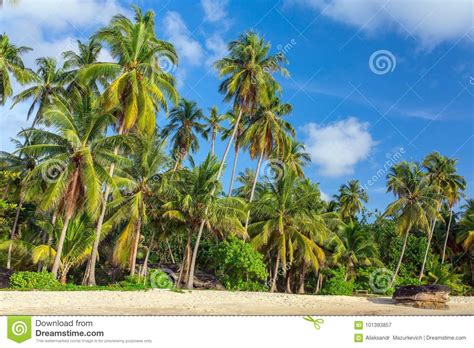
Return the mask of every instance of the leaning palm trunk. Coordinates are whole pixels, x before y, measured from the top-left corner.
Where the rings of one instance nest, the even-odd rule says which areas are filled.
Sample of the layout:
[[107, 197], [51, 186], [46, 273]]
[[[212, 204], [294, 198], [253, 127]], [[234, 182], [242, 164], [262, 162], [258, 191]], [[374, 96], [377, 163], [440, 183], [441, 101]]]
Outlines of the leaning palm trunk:
[[[259, 157], [256, 170], [255, 177], [253, 182], [252, 189], [250, 195], [249, 202], [250, 204], [253, 200], [257, 183], [261, 165], [264, 155], [264, 154], [263, 150], [262, 150]], [[245, 230], [247, 231], [250, 218], [250, 208], [247, 214], [247, 217], [245, 225]]]
[[235, 152], [233, 165], [231, 177], [228, 194], [228, 198], [232, 196], [233, 185], [235, 177], [235, 173], [238, 160], [239, 151], [239, 147], [237, 144], [235, 147]]
[[441, 263], [442, 265], [444, 262], [446, 253], [448, 238], [449, 240], [449, 234], [452, 220], [453, 212], [452, 207], [450, 210], [450, 215], [448, 224], [447, 228], [446, 235], [443, 247]]
[[140, 273], [141, 276], [146, 277], [148, 272], [148, 263], [149, 257], [151, 253], [151, 249], [153, 248], [154, 238], [155, 232], [153, 231], [148, 249], [147, 250], [143, 265], [143, 266]]
[[191, 234], [189, 231], [187, 238], [185, 249], [181, 263], [181, 265], [177, 281], [176, 283], [178, 288], [181, 287], [181, 283], [183, 282], [183, 276], [187, 281], [187, 277], [189, 267], [188, 266], [190, 255]]
[[278, 269], [280, 261], [280, 250], [278, 250], [277, 254], [274, 268], [273, 273], [273, 277], [271, 281], [271, 285], [270, 292], [275, 292], [276, 290], [276, 285], [278, 274]]
[[23, 197], [20, 194], [20, 199], [19, 203], [17, 207], [14, 221], [12, 229], [10, 235], [10, 243], [8, 247], [8, 251], [7, 262], [6, 268], [9, 269], [11, 268], [11, 261], [12, 255], [13, 241], [15, 236], [15, 232], [17, 228], [19, 219], [20, 212], [23, 205], [24, 201]]
[[403, 258], [407, 243], [409, 231], [408, 229], [405, 234], [403, 245], [400, 257], [396, 268], [392, 278], [390, 282], [389, 287], [392, 287], [395, 281], [402, 263]]
[[305, 292], [305, 281], [306, 267], [306, 263], [303, 259], [302, 263], [300, 276], [299, 281], [298, 295], [299, 294], [304, 294]]
[[[103, 224], [105, 218], [107, 203], [110, 193], [110, 186], [111, 185], [107, 184], [104, 191], [102, 206], [100, 214], [97, 221], [96, 229], [96, 233], [88, 267], [86, 269], [86, 273], [83, 280], [83, 284], [91, 286], [96, 285], [95, 274], [96, 261], [98, 256], [98, 249], [101, 237], [102, 230]], [[114, 176], [115, 164], [113, 161], [109, 169], [109, 177], [110, 179]], [[122, 135], [124, 132], [124, 127], [123, 122], [118, 131], [118, 135]], [[114, 155], [117, 155], [119, 149], [117, 146], [114, 150]]]
[[136, 263], [138, 248], [140, 236], [141, 222], [139, 218], [136, 225], [136, 229], [132, 245], [132, 253], [131, 253], [129, 262], [130, 268], [130, 274], [132, 277], [135, 273], [136, 267]]
[[190, 266], [189, 271], [189, 276], [187, 280], [186, 288], [191, 289], [193, 289], [194, 279], [195, 267], [198, 250], [199, 246], [206, 220], [202, 220], [195, 243], [194, 247]]
[[419, 276], [419, 281], [421, 281], [423, 277], [428, 254], [430, 247], [434, 231], [434, 230], [437, 220], [438, 219], [434, 218], [431, 223], [431, 226], [428, 238], [427, 245], [425, 252], [423, 261], [421, 269]]
[[58, 272], [60, 265], [60, 260], [65, 239], [68, 226], [71, 218], [71, 214], [67, 214], [61, 231], [60, 238], [58, 242], [57, 249], [51, 272], [53, 273], [54, 277], [57, 277]]

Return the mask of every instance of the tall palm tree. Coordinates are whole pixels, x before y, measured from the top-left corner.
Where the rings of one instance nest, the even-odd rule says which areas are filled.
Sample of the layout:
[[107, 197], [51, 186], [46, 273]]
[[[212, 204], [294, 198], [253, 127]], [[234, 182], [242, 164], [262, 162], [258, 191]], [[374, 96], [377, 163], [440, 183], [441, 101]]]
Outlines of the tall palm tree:
[[215, 144], [217, 136], [222, 130], [223, 128], [221, 124], [225, 119], [225, 115], [220, 115], [216, 106], [210, 107], [210, 115], [204, 117], [206, 122], [206, 127], [204, 131], [207, 137], [208, 137], [210, 133], [211, 145], [211, 154], [215, 156]]
[[[42, 162], [31, 171], [25, 180], [32, 195], [36, 193], [40, 198], [40, 206], [46, 211], [54, 208], [61, 212], [63, 219], [63, 226], [55, 249], [56, 254], [52, 268], [52, 273], [56, 276], [59, 269], [63, 247], [69, 222], [80, 213], [85, 212], [91, 217], [95, 217], [101, 204], [101, 190], [103, 182], [110, 181], [106, 169], [111, 161], [119, 161], [119, 156], [113, 154], [111, 147], [120, 140], [115, 137], [108, 137], [103, 135], [106, 128], [112, 120], [111, 115], [103, 114], [101, 108], [94, 108], [91, 95], [77, 93], [75, 98], [66, 99], [54, 96], [50, 106], [43, 113], [44, 122], [50, 125], [54, 131], [39, 129], [33, 129], [26, 131], [35, 140], [34, 144], [23, 147], [21, 151], [27, 154], [43, 158]], [[47, 184], [45, 191], [43, 184]]]
[[24, 84], [30, 82], [31, 78], [31, 71], [26, 68], [21, 57], [22, 54], [29, 52], [32, 49], [24, 46], [17, 46], [11, 43], [7, 35], [0, 35], [0, 105], [4, 105], [7, 99], [13, 94], [12, 83], [12, 75], [19, 83]]
[[173, 171], [176, 171], [179, 167], [184, 159], [192, 152], [193, 153], [199, 150], [199, 144], [198, 135], [205, 136], [205, 125], [199, 122], [204, 118], [202, 110], [198, 108], [196, 102], [183, 99], [181, 99], [179, 105], [171, 110], [169, 117], [170, 123], [163, 128], [162, 135], [163, 137], [167, 137], [171, 134], [173, 134], [171, 141], [176, 162]]
[[452, 221], [453, 217], [453, 208], [460, 200], [466, 187], [466, 183], [465, 179], [461, 176], [454, 173], [450, 173], [449, 180], [448, 188], [446, 192], [446, 199], [449, 210], [449, 218], [446, 230], [446, 234], [444, 242], [441, 260], [441, 264], [444, 263], [449, 236]]
[[[288, 143], [287, 138], [295, 134], [294, 130], [290, 123], [282, 119], [282, 117], [292, 112], [292, 105], [285, 103], [281, 103], [280, 99], [275, 96], [267, 106], [262, 106], [257, 112], [243, 135], [244, 141], [248, 146], [251, 158], [258, 158], [254, 181], [249, 199], [250, 204], [253, 200], [256, 186], [262, 162], [264, 158], [269, 158], [274, 152], [280, 156], [284, 153], [285, 145]], [[246, 229], [250, 218], [250, 210], [246, 223]]]
[[14, 97], [12, 107], [19, 103], [29, 99], [34, 99], [27, 113], [27, 118], [28, 120], [36, 109], [37, 111], [33, 119], [32, 128], [43, 117], [44, 111], [54, 98], [63, 95], [65, 91], [64, 86], [66, 76], [63, 69], [57, 67], [57, 62], [54, 58], [46, 57], [36, 59], [37, 68], [36, 72], [32, 75], [32, 79], [33, 85], [25, 90], [21, 92]]
[[323, 218], [318, 218], [313, 214], [309, 213], [307, 208], [317, 200], [319, 193], [315, 190], [308, 192], [298, 190], [300, 179], [292, 171], [287, 171], [280, 179], [267, 184], [266, 189], [258, 200], [252, 203], [254, 214], [254, 221], [249, 226], [249, 233], [252, 238], [251, 243], [266, 254], [273, 254], [276, 259], [272, 270], [271, 287], [270, 291], [275, 292], [280, 262], [287, 268], [287, 260], [291, 264], [296, 253], [301, 256], [306, 264], [317, 270], [325, 258], [324, 252], [320, 246], [314, 241], [318, 233], [330, 233]]
[[164, 154], [164, 144], [155, 136], [143, 136], [134, 150], [131, 165], [118, 170], [118, 175], [114, 180], [117, 186], [122, 191], [122, 195], [117, 198], [110, 203], [110, 209], [114, 212], [109, 221], [111, 224], [124, 226], [117, 241], [113, 254], [113, 258], [116, 264], [128, 267], [131, 275], [135, 275], [137, 253], [142, 230], [147, 226], [148, 220], [149, 205], [151, 204], [150, 198], [154, 195], [159, 174], [164, 168], [167, 163], [167, 158]]
[[219, 73], [219, 77], [226, 77], [220, 84], [219, 91], [225, 95], [224, 100], [229, 101], [233, 100], [233, 110], [238, 112], [237, 117], [234, 123], [234, 128], [228, 142], [222, 158], [217, 178], [219, 180], [222, 174], [227, 155], [234, 140], [243, 115], [251, 116], [260, 105], [269, 105], [271, 92], [276, 91], [280, 92], [281, 88], [274, 78], [272, 73], [279, 72], [284, 76], [289, 76], [288, 71], [281, 65], [286, 63], [286, 59], [282, 54], [273, 55], [269, 55], [270, 48], [270, 44], [254, 32], [250, 31], [243, 34], [236, 40], [231, 42], [228, 47], [229, 55], [217, 61], [214, 65]]
[[[234, 195], [238, 197], [240, 197], [248, 201], [249, 199], [253, 184], [255, 180], [255, 173], [252, 169], [248, 168], [247, 167], [244, 171], [240, 172], [237, 178], [237, 182], [241, 185], [238, 188], [234, 189]], [[259, 189], [263, 189], [263, 184], [260, 188], [257, 184], [256, 192], [260, 191], [259, 190]]]
[[[122, 15], [115, 15], [108, 26], [99, 30], [94, 36], [97, 41], [106, 43], [110, 48], [112, 56], [116, 61], [111, 63], [100, 62], [91, 64], [82, 69], [79, 74], [79, 78], [88, 81], [104, 78], [112, 80], [103, 93], [101, 99], [101, 104], [105, 111], [115, 111], [117, 122], [116, 127], [120, 135], [138, 127], [142, 132], [150, 134], [154, 132], [156, 123], [155, 114], [163, 108], [166, 112], [168, 108], [167, 98], [176, 104], [179, 99], [174, 84], [174, 79], [171, 75], [160, 68], [159, 59], [166, 59], [177, 65], [177, 57], [173, 44], [157, 39], [155, 32], [154, 12], [149, 11], [144, 14], [139, 8], [135, 7], [135, 15], [133, 21]], [[95, 285], [95, 263], [98, 253], [98, 247], [106, 211], [106, 206], [110, 193], [110, 185], [107, 184], [103, 196], [103, 204], [97, 221], [96, 236], [90, 262], [84, 282], [89, 285]], [[113, 162], [109, 169], [109, 176], [113, 177], [115, 166]]]
[[[246, 120], [239, 123], [235, 136], [234, 149], [234, 159], [233, 163], [231, 176], [228, 193], [229, 198], [232, 194], [233, 187], [234, 183], [240, 148], [241, 149], [243, 145], [244, 147], [244, 143], [242, 135], [244, 131], [245, 127]], [[229, 121], [230, 127], [223, 130], [222, 139], [227, 139], [232, 136], [235, 125], [235, 121], [236, 123], [238, 117], [235, 112], [230, 111], [225, 114], [225, 119]]]
[[356, 214], [362, 211], [363, 207], [363, 202], [368, 203], [368, 196], [366, 191], [360, 186], [360, 182], [357, 180], [351, 180], [346, 184], [342, 185], [339, 190], [339, 195], [334, 196], [338, 202], [340, 214], [343, 219], [348, 219], [352, 220]]
[[394, 202], [389, 205], [384, 213], [384, 216], [393, 216], [395, 220], [397, 231], [403, 238], [403, 245], [399, 260], [390, 283], [390, 287], [394, 283], [398, 274], [403, 258], [406, 247], [408, 236], [413, 229], [417, 228], [427, 233], [429, 232], [430, 225], [429, 220], [439, 216], [437, 209], [437, 199], [436, 190], [423, 173], [419, 165], [415, 163], [401, 162], [392, 167], [387, 177], [387, 186], [388, 192], [392, 192], [397, 198]]

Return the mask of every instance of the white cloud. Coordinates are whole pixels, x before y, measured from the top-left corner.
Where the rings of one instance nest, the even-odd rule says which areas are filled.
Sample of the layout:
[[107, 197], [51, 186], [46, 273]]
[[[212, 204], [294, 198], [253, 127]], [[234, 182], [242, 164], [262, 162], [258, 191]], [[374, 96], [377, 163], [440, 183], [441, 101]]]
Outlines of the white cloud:
[[228, 3], [228, 0], [201, 0], [201, 5], [205, 13], [205, 19], [211, 22], [215, 22], [219, 21], [223, 19], [227, 16], [226, 7]]
[[457, 39], [461, 37], [470, 30], [472, 34], [473, 5], [472, 0], [457, 0], [453, 1], [445, 0], [413, 0], [409, 1], [403, 0], [393, 0], [389, 1], [373, 0], [358, 1], [348, 0], [286, 0], [287, 4], [303, 5], [312, 8], [333, 19], [356, 27], [365, 32], [372, 33], [390, 28], [394, 28], [405, 36], [409, 34], [421, 40], [423, 46], [430, 48], [443, 41]]
[[191, 65], [201, 65], [203, 60], [204, 52], [202, 47], [198, 41], [193, 38], [185, 23], [179, 13], [172, 11], [166, 13], [164, 20], [165, 34], [167, 37], [175, 46], [179, 57], [185, 59]]
[[225, 56], [228, 52], [228, 48], [227, 44], [220, 35], [216, 34], [213, 35], [206, 39], [205, 43], [206, 47], [211, 53], [206, 61], [207, 64], [209, 65], [213, 64], [216, 60], [220, 59]]
[[304, 128], [306, 134], [305, 147], [308, 152], [311, 156], [312, 163], [317, 165], [322, 175], [327, 176], [338, 176], [352, 174], [357, 163], [366, 159], [376, 143], [368, 131], [369, 124], [358, 120], [357, 118], [350, 117], [324, 127], [313, 123], [306, 124]]
[[321, 190], [320, 191], [321, 199], [326, 202], [330, 202], [331, 201], [331, 197], [326, 193]]

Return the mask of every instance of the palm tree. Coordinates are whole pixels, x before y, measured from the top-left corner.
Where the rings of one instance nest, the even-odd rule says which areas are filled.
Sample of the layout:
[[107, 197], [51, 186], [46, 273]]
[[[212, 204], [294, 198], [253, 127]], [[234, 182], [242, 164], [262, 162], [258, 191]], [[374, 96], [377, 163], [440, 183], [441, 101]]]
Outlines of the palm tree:
[[[101, 99], [102, 106], [106, 112], [111, 111], [116, 112], [118, 135], [123, 134], [137, 127], [143, 132], [149, 134], [154, 132], [156, 123], [155, 114], [161, 109], [168, 110], [167, 98], [177, 104], [178, 97], [174, 85], [174, 78], [160, 68], [159, 59], [166, 59], [177, 65], [177, 56], [173, 45], [169, 43], [156, 38], [155, 29], [154, 14], [151, 10], [143, 14], [139, 8], [135, 7], [135, 16], [133, 21], [122, 15], [115, 15], [108, 26], [98, 31], [93, 38], [100, 42], [105, 42], [110, 48], [112, 56], [118, 63], [109, 63], [101, 62], [91, 64], [80, 70], [79, 78], [88, 81], [104, 78], [112, 80], [103, 93]], [[95, 263], [98, 253], [98, 247], [107, 206], [103, 204], [97, 221], [96, 236], [91, 256], [91, 260], [84, 282], [89, 285], [95, 285]], [[107, 184], [103, 196], [103, 203], [107, 202], [110, 194], [110, 185]], [[109, 169], [109, 176], [113, 177], [115, 166], [113, 162]]]
[[339, 195], [334, 196], [338, 202], [339, 207], [339, 211], [343, 219], [349, 219], [352, 221], [356, 214], [362, 211], [363, 207], [362, 202], [368, 203], [368, 196], [366, 191], [360, 186], [360, 182], [357, 180], [351, 180], [346, 184], [342, 185], [339, 190]]
[[[240, 185], [239, 187], [234, 190], [234, 195], [238, 197], [240, 197], [248, 201], [250, 197], [250, 194], [252, 189], [253, 183], [255, 180], [255, 173], [252, 169], [248, 168], [241, 172], [240, 172], [238, 178], [237, 176], [237, 181]], [[258, 193], [259, 189], [263, 190], [263, 184], [259, 187], [257, 183], [256, 193], [257, 191]]]
[[[308, 164], [311, 160], [310, 155], [306, 152], [303, 144], [297, 141], [291, 137], [287, 137], [288, 143], [284, 146], [284, 150], [281, 156], [282, 161], [286, 168], [295, 172], [299, 177], [303, 178], [304, 176], [303, 167]], [[271, 156], [277, 158], [279, 154], [275, 153]]]
[[233, 108], [238, 114], [234, 124], [234, 128], [228, 142], [222, 158], [217, 178], [219, 180], [221, 176], [230, 147], [235, 138], [238, 129], [243, 115], [252, 115], [260, 105], [266, 105], [270, 103], [270, 98], [271, 92], [275, 91], [280, 92], [281, 88], [274, 78], [272, 74], [279, 71], [283, 76], [289, 76], [288, 71], [280, 65], [286, 64], [286, 58], [280, 54], [269, 56], [270, 44], [254, 32], [250, 31], [240, 36], [237, 40], [231, 42], [228, 47], [229, 55], [217, 61], [214, 65], [219, 73], [219, 77], [226, 77], [220, 84], [219, 91], [225, 95], [224, 100], [229, 101], [233, 100]]
[[[60, 280], [62, 284], [66, 284], [68, 272], [74, 267], [77, 267], [84, 263], [91, 253], [94, 235], [94, 230], [91, 226], [87, 216], [83, 215], [75, 218], [68, 224], [61, 257], [60, 272]], [[32, 260], [34, 264], [42, 263], [45, 264], [53, 264], [56, 253], [56, 250], [45, 244], [41, 244], [33, 248], [32, 253]], [[62, 229], [60, 222], [58, 227]]]
[[[63, 216], [63, 225], [56, 248], [56, 254], [52, 268], [52, 273], [56, 276], [59, 270], [62, 252], [69, 222], [80, 213], [84, 212], [93, 218], [101, 204], [101, 190], [102, 184], [110, 180], [105, 167], [110, 165], [110, 161], [119, 161], [120, 157], [112, 153], [111, 147], [116, 145], [120, 139], [104, 136], [103, 133], [112, 120], [110, 115], [103, 114], [101, 109], [92, 107], [91, 95], [77, 93], [75, 98], [67, 99], [54, 97], [49, 107], [44, 110], [43, 118], [45, 122], [53, 127], [54, 131], [38, 129], [31, 129], [26, 132], [35, 140], [34, 144], [25, 146], [20, 150], [26, 154], [43, 158], [42, 162], [31, 171], [25, 180], [30, 191], [40, 197], [40, 205], [45, 212], [55, 207]], [[43, 190], [45, 182], [48, 186]]]
[[272, 254], [276, 257], [272, 272], [271, 287], [270, 291], [275, 292], [280, 262], [287, 268], [287, 258], [292, 263], [295, 254], [301, 255], [303, 261], [317, 270], [325, 257], [324, 252], [320, 246], [314, 241], [318, 234], [330, 233], [323, 218], [317, 216], [308, 212], [308, 208], [318, 199], [319, 193], [315, 190], [308, 192], [298, 189], [301, 182], [294, 172], [287, 171], [279, 180], [267, 183], [266, 189], [258, 200], [252, 203], [254, 214], [254, 222], [249, 225], [249, 233], [252, 238], [251, 242], [258, 249], [267, 254]]
[[406, 247], [408, 236], [411, 230], [417, 228], [428, 233], [430, 228], [429, 223], [431, 218], [439, 217], [439, 213], [436, 208], [437, 207], [436, 190], [423, 173], [419, 165], [415, 163], [402, 162], [392, 167], [387, 177], [387, 186], [388, 192], [392, 192], [398, 198], [386, 208], [384, 216], [393, 216], [396, 223], [397, 232], [404, 237], [403, 244], [399, 260], [392, 278], [390, 284], [392, 286], [398, 274], [403, 258]]
[[[284, 153], [284, 149], [289, 135], [294, 136], [294, 130], [290, 123], [282, 119], [282, 117], [292, 112], [291, 104], [281, 103], [279, 99], [275, 96], [267, 106], [262, 106], [257, 112], [256, 116], [252, 119], [250, 124], [243, 134], [244, 141], [248, 146], [251, 158], [258, 157], [257, 168], [256, 166], [255, 176], [250, 195], [249, 202], [250, 204], [253, 200], [256, 186], [262, 161], [270, 156], [274, 153], [280, 155]], [[250, 211], [249, 211], [246, 223], [246, 229], [250, 218]]]
[[[20, 213], [25, 202], [25, 189], [23, 180], [35, 167], [37, 163], [37, 158], [28, 155], [20, 151], [20, 152], [9, 153], [4, 151], [0, 151], [0, 170], [4, 170], [19, 174], [14, 176], [15, 186], [17, 187], [18, 191], [19, 200], [16, 206], [15, 216], [13, 221], [13, 225], [10, 231], [10, 244], [8, 247], [8, 252], [6, 268], [11, 269], [11, 262], [13, 243], [18, 226], [20, 217]], [[26, 136], [23, 143], [16, 139], [12, 139], [12, 143], [16, 146], [17, 151], [31, 142]], [[6, 194], [7, 190], [3, 193]]]
[[25, 68], [21, 55], [30, 51], [32, 49], [24, 46], [16, 46], [10, 42], [8, 37], [4, 34], [0, 36], [0, 105], [4, 105], [6, 101], [13, 93], [11, 75], [20, 83], [23, 84], [30, 82], [31, 78], [31, 71]]
[[[62, 55], [65, 61], [63, 67], [66, 76], [64, 80], [70, 82], [69, 89], [76, 87], [82, 88], [83, 85], [76, 80], [81, 69], [97, 62], [102, 48], [101, 44], [95, 39], [90, 39], [88, 42], [84, 43], [77, 39], [78, 52], [70, 50], [63, 53]], [[93, 91], [97, 93], [100, 91], [96, 81], [91, 80], [89, 86]], [[101, 79], [104, 85], [105, 85], [105, 80]]]
[[27, 119], [29, 119], [36, 108], [37, 112], [33, 120], [32, 127], [43, 117], [44, 111], [51, 102], [53, 98], [63, 95], [65, 91], [64, 86], [66, 76], [63, 69], [58, 67], [55, 58], [43, 57], [37, 59], [36, 63], [38, 67], [36, 72], [32, 76], [32, 81], [34, 85], [21, 92], [14, 97], [12, 107], [19, 103], [32, 98], [33, 100], [27, 114]]
[[196, 102], [183, 99], [181, 99], [179, 105], [171, 110], [169, 117], [170, 121], [168, 125], [163, 128], [162, 135], [163, 137], [167, 137], [171, 134], [173, 134], [171, 141], [174, 155], [176, 159], [175, 165], [173, 171], [177, 170], [182, 162], [191, 151], [193, 153], [199, 150], [199, 144], [198, 135], [205, 136], [205, 125], [198, 122], [205, 117], [204, 116], [201, 109], [198, 108]]
[[118, 170], [118, 177], [114, 178], [117, 187], [121, 189], [122, 195], [114, 200], [110, 204], [110, 209], [114, 212], [109, 221], [112, 224], [118, 226], [124, 226], [117, 241], [113, 255], [114, 262], [119, 265], [128, 267], [131, 275], [135, 275], [137, 253], [142, 230], [147, 226], [149, 206], [151, 204], [150, 197], [154, 196], [160, 172], [163, 171], [167, 162], [167, 158], [164, 154], [164, 144], [155, 135], [150, 137], [142, 136], [136, 148], [135, 146], [131, 165]]
[[377, 247], [372, 237], [357, 223], [351, 222], [343, 227], [338, 231], [339, 238], [342, 243], [343, 249], [339, 258], [343, 262], [346, 267], [347, 271], [346, 277], [354, 272], [354, 268], [359, 265], [363, 265], [370, 266], [374, 264], [378, 264], [382, 263], [377, 259], [378, 254]]
[[220, 115], [216, 106], [210, 107], [210, 115], [205, 117], [204, 116], [206, 123], [206, 127], [204, 131], [207, 137], [210, 133], [211, 143], [211, 154], [215, 156], [215, 144], [217, 136], [222, 130], [224, 128], [220, 125], [225, 119], [225, 115]]

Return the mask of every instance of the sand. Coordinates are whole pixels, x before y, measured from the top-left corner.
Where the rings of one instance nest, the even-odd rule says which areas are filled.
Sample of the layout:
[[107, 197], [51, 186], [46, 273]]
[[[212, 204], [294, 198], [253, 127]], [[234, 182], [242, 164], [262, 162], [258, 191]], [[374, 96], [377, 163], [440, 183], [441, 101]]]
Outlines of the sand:
[[94, 291], [58, 292], [36, 291], [25, 292], [13, 291], [0, 291], [0, 315], [162, 315], [347, 315], [474, 315], [474, 297], [451, 297], [448, 310], [439, 310], [419, 309], [393, 304], [389, 297], [358, 297], [336, 296], [299, 295], [245, 292], [212, 291], [208, 290], [177, 292], [155, 289], [147, 291], [119, 292], [115, 291]]

